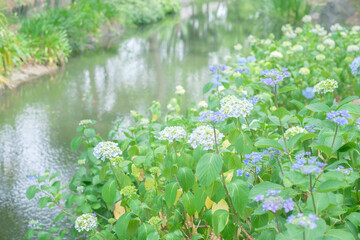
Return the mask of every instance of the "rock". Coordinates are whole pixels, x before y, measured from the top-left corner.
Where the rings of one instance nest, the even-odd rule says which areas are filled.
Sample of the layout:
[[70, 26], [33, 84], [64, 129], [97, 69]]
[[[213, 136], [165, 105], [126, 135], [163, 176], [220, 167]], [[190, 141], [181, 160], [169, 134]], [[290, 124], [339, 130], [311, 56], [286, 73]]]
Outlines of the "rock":
[[325, 26], [328, 28], [332, 25], [336, 23], [341, 23], [345, 22], [348, 18], [352, 16], [355, 12], [354, 8], [348, 0], [333, 0], [329, 2], [322, 8], [320, 15], [319, 22], [320, 24]]

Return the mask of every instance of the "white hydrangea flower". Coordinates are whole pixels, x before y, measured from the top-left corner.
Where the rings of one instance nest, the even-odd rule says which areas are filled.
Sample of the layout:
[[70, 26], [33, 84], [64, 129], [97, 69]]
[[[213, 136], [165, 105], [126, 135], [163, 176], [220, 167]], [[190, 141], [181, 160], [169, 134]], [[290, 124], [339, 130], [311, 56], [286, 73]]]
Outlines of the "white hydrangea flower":
[[329, 46], [330, 48], [331, 49], [335, 47], [335, 41], [331, 39], [325, 39], [323, 42], [324, 44]]
[[[204, 150], [214, 149], [213, 148], [215, 144], [214, 131], [214, 129], [210, 126], [203, 126], [205, 125], [197, 127], [191, 134], [190, 133], [188, 144], [189, 142], [194, 149], [198, 146], [202, 146]], [[220, 141], [224, 136], [222, 133], [215, 129], [216, 135], [217, 145]]]
[[235, 50], [240, 51], [242, 49], [242, 45], [240, 44], [236, 44], [234, 47]]
[[201, 108], [207, 108], [208, 106], [208, 105], [205, 101], [201, 101], [198, 103], [198, 107]]
[[177, 85], [179, 86], [176, 86], [175, 94], [180, 95], [184, 95], [185, 94], [185, 90], [181, 85]]
[[296, 135], [296, 134], [303, 133], [307, 133], [309, 132], [305, 129], [301, 127], [297, 126], [293, 127], [292, 127], [286, 130], [284, 136], [285, 134], [285, 138], [288, 139]]
[[116, 143], [109, 141], [105, 141], [107, 142], [101, 142], [97, 144], [93, 151], [93, 155], [98, 159], [100, 159], [103, 161], [105, 161], [105, 159], [109, 159], [109, 160], [122, 154], [122, 152]]
[[312, 17], [309, 15], [305, 15], [302, 19], [302, 20], [304, 23], [311, 22], [312, 21]]
[[324, 28], [317, 24], [316, 26], [315, 24], [315, 27], [309, 31], [311, 32], [318, 35], [319, 36], [323, 36], [327, 35], [327, 32]]
[[357, 26], [353, 26], [351, 30], [355, 32], [360, 31], [360, 26], [356, 25]]
[[343, 31], [341, 32], [340, 33], [342, 37], [346, 37], [347, 35], [347, 33]]
[[283, 47], [291, 47], [292, 45], [293, 44], [289, 41], [284, 41], [282, 44]]
[[252, 35], [249, 35], [247, 39], [247, 40], [251, 46], [255, 44], [257, 42], [256, 38]]
[[318, 44], [316, 48], [317, 48], [318, 51], [323, 51], [325, 48], [326, 47], [322, 44]]
[[310, 74], [310, 70], [307, 68], [304, 67], [300, 69], [299, 72], [301, 75], [309, 75]]
[[97, 224], [97, 218], [93, 215], [95, 214], [91, 214], [87, 213], [89, 214], [84, 214], [78, 217], [75, 222], [75, 228], [78, 232], [87, 231], [87, 232], [95, 228], [96, 228]]
[[291, 25], [290, 24], [286, 24], [281, 27], [282, 32], [286, 33], [285, 32], [293, 31], [293, 29]]
[[295, 29], [295, 33], [299, 34], [303, 32], [303, 29], [299, 27], [298, 27]]
[[178, 140], [186, 137], [186, 132], [184, 129], [184, 128], [178, 126], [174, 126], [172, 127], [167, 127], [163, 130], [160, 132], [160, 136], [155, 138], [162, 140], [168, 140], [169, 142], [173, 142], [174, 140]]
[[295, 38], [297, 36], [296, 32], [292, 31], [287, 31], [289, 32], [285, 32], [284, 35], [289, 38]]
[[281, 53], [277, 51], [274, 51], [270, 53], [270, 57], [273, 58], [283, 58], [283, 57], [282, 53]]
[[292, 51], [302, 51], [303, 50], [303, 46], [299, 45], [296, 45], [292, 47]]
[[245, 118], [246, 117], [250, 115], [252, 110], [253, 110], [253, 105], [249, 100], [245, 99], [240, 99], [235, 96], [231, 95], [230, 95], [223, 98], [222, 98], [220, 102], [221, 106], [220, 112], [227, 115], [229, 117], [234, 117], [236, 118], [241, 116]]
[[171, 112], [171, 111], [175, 111], [176, 110], [174, 106], [172, 104], [168, 104], [167, 106], [167, 110]]
[[320, 54], [316, 56], [316, 60], [319, 61], [321, 61], [325, 59], [326, 58], [325, 55], [321, 54]]
[[359, 51], [359, 46], [355, 45], [349, 45], [347, 48], [347, 52], [355, 52]]
[[335, 31], [339, 31], [343, 30], [343, 27], [338, 23], [335, 24], [330, 27], [330, 29], [333, 33]]
[[333, 79], [327, 79], [325, 80], [324, 80], [315, 85], [313, 89], [314, 92], [321, 93], [333, 92], [335, 88], [338, 88], [338, 83]]
[[93, 121], [89, 119], [83, 119], [85, 120], [81, 120], [79, 123], [79, 126], [85, 126], [93, 123]]

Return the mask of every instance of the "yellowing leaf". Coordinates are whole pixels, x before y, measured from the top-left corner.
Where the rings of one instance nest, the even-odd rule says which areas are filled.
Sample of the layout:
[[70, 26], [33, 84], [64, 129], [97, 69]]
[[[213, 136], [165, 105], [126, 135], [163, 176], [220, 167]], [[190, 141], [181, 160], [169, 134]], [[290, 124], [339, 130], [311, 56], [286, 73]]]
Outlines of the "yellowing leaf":
[[205, 203], [206, 208], [209, 209], [211, 208], [214, 202], [208, 197], [207, 196]]
[[150, 191], [148, 190], [155, 188], [155, 180], [152, 178], [146, 178], [145, 181], [145, 187], [146, 191]]
[[124, 214], [126, 211], [126, 209], [122, 206], [121, 205], [121, 201], [118, 201], [118, 202], [114, 204], [114, 209], [113, 213], [116, 220], [118, 220], [120, 216]]
[[230, 183], [233, 177], [233, 172], [234, 174], [233, 170], [231, 170], [229, 171], [224, 174], [226, 177], [225, 181], [228, 183]]
[[177, 190], [177, 194], [176, 199], [174, 205], [176, 205], [178, 200], [181, 196], [183, 192], [181, 188]]
[[226, 139], [222, 144], [222, 148], [226, 149], [227, 148], [232, 144], [229, 142], [230, 141]]
[[229, 207], [227, 203], [224, 199], [221, 199], [218, 203], [214, 203], [212, 207], [212, 213], [213, 215], [215, 211], [220, 209], [225, 210], [229, 212]]

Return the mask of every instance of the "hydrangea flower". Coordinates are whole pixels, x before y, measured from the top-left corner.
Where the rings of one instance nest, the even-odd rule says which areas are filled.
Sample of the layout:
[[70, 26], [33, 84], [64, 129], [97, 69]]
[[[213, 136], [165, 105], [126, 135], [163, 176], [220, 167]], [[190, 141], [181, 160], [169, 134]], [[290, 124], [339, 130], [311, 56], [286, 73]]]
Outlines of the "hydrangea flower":
[[111, 159], [118, 156], [122, 154], [122, 152], [116, 143], [109, 141], [105, 141], [107, 142], [101, 142], [96, 145], [93, 151], [93, 155], [98, 159], [100, 159], [103, 161], [105, 161], [105, 159]]
[[201, 112], [200, 114], [199, 121], [204, 123], [205, 122], [211, 123], [214, 124], [218, 122], [224, 121], [228, 117], [227, 115], [220, 112], [216, 112], [209, 110], [211, 111]]
[[83, 193], [84, 189], [84, 186], [78, 186], [77, 189], [76, 189], [79, 194], [82, 193]]
[[157, 216], [153, 217], [151, 217], [148, 221], [148, 222], [150, 225], [155, 226], [159, 224], [162, 220], [162, 219]]
[[334, 89], [338, 88], [338, 83], [333, 79], [325, 79], [327, 80], [322, 80], [322, 81], [315, 85], [313, 91], [319, 93], [324, 93], [324, 94], [328, 92], [334, 92]]
[[354, 168], [349, 168], [347, 169], [340, 165], [339, 167], [338, 165], [338, 168], [334, 169], [334, 171], [338, 171], [344, 173], [342, 174], [348, 175], [352, 172], [354, 172], [353, 169]]
[[299, 126], [295, 126], [290, 128], [285, 131], [285, 138], [288, 139], [300, 133], [307, 133], [309, 132], [305, 129]]
[[93, 215], [95, 214], [91, 214], [87, 213], [89, 214], [84, 214], [78, 217], [75, 222], [75, 228], [78, 232], [87, 231], [87, 232], [95, 228], [96, 228], [97, 224], [97, 218]]
[[208, 106], [208, 105], [205, 101], [201, 101], [198, 103], [198, 107], [201, 108], [207, 108]]
[[347, 52], [355, 52], [359, 51], [359, 46], [355, 45], [349, 45], [347, 48]]
[[183, 127], [175, 126], [171, 126], [173, 127], [167, 127], [163, 130], [160, 132], [160, 136], [155, 138], [161, 140], [166, 140], [170, 142], [172, 142], [186, 137], [186, 132]]
[[29, 220], [28, 226], [29, 228], [34, 229], [41, 229], [39, 225], [39, 222], [36, 220], [31, 220], [30, 222]]
[[304, 129], [308, 131], [306, 132], [313, 133], [318, 129], [312, 124], [308, 125], [307, 125], [303, 128], [306, 128]]
[[296, 45], [292, 47], [291, 50], [296, 52], [297, 51], [302, 51], [304, 49], [303, 46], [299, 45]]
[[309, 174], [313, 174], [323, 172], [322, 167], [326, 166], [326, 164], [319, 161], [315, 161], [318, 159], [316, 157], [310, 156], [311, 154], [310, 152], [306, 152], [296, 155], [295, 158], [296, 160], [292, 166], [292, 169], [295, 170], [299, 171], [307, 175]]
[[[214, 129], [210, 126], [199, 126], [190, 134], [188, 143], [189, 142], [194, 149], [198, 146], [203, 146], [204, 150], [214, 149], [213, 148], [215, 144], [214, 133]], [[215, 130], [216, 134], [217, 145], [218, 143], [219, 145], [220, 140], [225, 136], [217, 130]]]
[[292, 43], [289, 41], [284, 41], [282, 44], [283, 47], [288, 47], [292, 46]]
[[132, 186], [131, 185], [127, 186], [121, 189], [120, 192], [120, 193], [126, 197], [130, 197], [135, 194], [136, 194], [136, 190], [137, 191], [135, 187], [136, 186]]
[[229, 117], [234, 117], [236, 118], [241, 116], [245, 118], [246, 117], [250, 115], [252, 110], [253, 110], [253, 105], [249, 100], [245, 99], [240, 99], [233, 95], [229, 95], [221, 99], [220, 103], [221, 107], [220, 111], [221, 113], [226, 115]]
[[351, 71], [354, 76], [360, 75], [360, 57], [356, 57], [352, 62], [350, 66]]
[[249, 165], [250, 166], [245, 166], [245, 167], [244, 171], [243, 169], [238, 169], [237, 172], [237, 176], [246, 176], [244, 177], [249, 178], [253, 173], [254, 175], [254, 168], [258, 174], [261, 170], [261, 166], [255, 166], [255, 168]]
[[185, 90], [181, 85], [177, 85], [179, 86], [176, 86], [175, 94], [180, 95], [184, 95], [185, 94]]
[[313, 87], [308, 87], [302, 90], [302, 94], [305, 98], [310, 99], [314, 98], [315, 96], [314, 90]]
[[210, 65], [209, 67], [209, 71], [214, 74], [216, 74], [216, 73], [225, 71], [227, 68], [227, 66], [225, 65]]
[[236, 44], [234, 47], [234, 49], [240, 51], [242, 49], [242, 45], [240, 44]]
[[318, 44], [316, 48], [317, 50], [322, 51], [326, 48], [325, 47], [323, 44]]
[[299, 70], [299, 74], [304, 75], [309, 75], [310, 74], [310, 70], [307, 68], [304, 67]]
[[320, 219], [316, 216], [310, 213], [307, 216], [302, 213], [298, 213], [297, 216], [293, 215], [291, 215], [287, 218], [287, 222], [293, 224], [298, 225], [304, 228], [308, 227], [311, 229], [313, 229], [317, 227], [316, 223], [315, 222]]
[[281, 52], [278, 51], [274, 51], [270, 53], [270, 57], [273, 58], [283, 58], [283, 56]]
[[302, 19], [302, 20], [304, 23], [311, 22], [312, 21], [312, 17], [309, 15], [305, 15]]
[[322, 27], [318, 24], [316, 24], [314, 28], [309, 31], [319, 36], [323, 36], [327, 35], [327, 31], [323, 28], [325, 27]]
[[321, 61], [325, 60], [326, 57], [324, 56], [326, 55], [320, 54], [315, 57], [317, 61]]
[[211, 82], [213, 83], [213, 88], [214, 88], [222, 86], [223, 81], [224, 82], [226, 83], [230, 82], [226, 79], [222, 79], [224, 78], [219, 74], [215, 74], [212, 78]]
[[343, 27], [338, 23], [333, 24], [335, 25], [330, 26], [330, 29], [333, 33], [335, 31], [339, 31], [343, 30]]
[[86, 126], [94, 123], [94, 121], [89, 119], [84, 119], [86, 120], [82, 120], [79, 122], [79, 126]]
[[324, 44], [329, 46], [330, 50], [331, 49], [335, 47], [335, 41], [331, 39], [325, 39], [323, 42]]
[[281, 68], [281, 71], [277, 70], [278, 69], [265, 70], [260, 73], [260, 76], [264, 76], [266, 78], [263, 78], [259, 81], [269, 86], [274, 86], [276, 85], [285, 78], [288, 77], [290, 77], [291, 74], [287, 71], [289, 69], [285, 68]]
[[279, 155], [280, 153], [280, 151], [272, 147], [270, 147], [266, 150], [264, 150], [262, 154], [264, 155], [268, 155], [269, 158], [272, 158]]
[[276, 190], [268, 190], [266, 197], [262, 194], [257, 195], [254, 199], [257, 202], [262, 202], [262, 207], [264, 211], [271, 211], [275, 213], [283, 209], [283, 207], [286, 213], [292, 211], [294, 208], [294, 203], [292, 199], [291, 198], [287, 199], [285, 199], [281, 196], [277, 196], [282, 191]]
[[328, 113], [327, 114], [326, 119], [330, 120], [335, 123], [340, 125], [344, 125], [348, 124], [348, 119], [352, 118], [351, 117], [348, 110], [342, 110], [338, 111], [332, 111]]
[[263, 155], [261, 153], [257, 152], [253, 152], [250, 154], [245, 154], [245, 159], [242, 161], [246, 164], [248, 164], [250, 161], [252, 164], [256, 164], [257, 162], [261, 162], [263, 157]]

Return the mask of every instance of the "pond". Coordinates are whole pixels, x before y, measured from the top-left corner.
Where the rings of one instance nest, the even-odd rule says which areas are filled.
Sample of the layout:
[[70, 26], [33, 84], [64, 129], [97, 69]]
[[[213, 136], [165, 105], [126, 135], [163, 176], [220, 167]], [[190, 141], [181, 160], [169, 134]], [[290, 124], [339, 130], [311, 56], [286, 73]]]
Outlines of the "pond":
[[183, 7], [180, 16], [170, 18], [161, 23], [146, 28], [129, 31], [117, 47], [72, 58], [67, 65], [56, 73], [25, 84], [14, 90], [4, 92], [0, 97], [0, 228], [1, 239], [23, 239], [27, 229], [28, 222], [33, 219], [44, 225], [50, 225], [54, 210], [40, 211], [36, 200], [27, 201], [25, 194], [27, 187], [34, 184], [25, 177], [32, 172], [41, 173], [48, 168], [51, 173], [59, 172], [62, 183], [66, 183], [72, 178], [79, 154], [70, 151], [70, 142], [77, 134], [75, 130], [81, 119], [97, 119], [96, 129], [105, 137], [108, 131], [114, 127], [114, 122], [124, 118], [124, 126], [130, 122], [129, 110], [137, 110], [144, 114], [153, 100], [157, 100], [165, 106], [173, 94], [177, 85], [182, 85], [186, 90], [183, 103], [188, 106], [193, 100], [197, 102], [206, 98], [202, 93], [202, 86], [210, 80], [208, 68], [210, 64], [221, 63], [224, 57], [232, 51], [234, 45], [245, 40], [248, 35], [266, 35], [272, 31], [271, 26], [260, 30], [254, 26], [263, 26], [266, 19], [259, 17], [250, 3], [240, 4], [241, 1], [231, 1], [227, 3], [217, 2], [191, 3]]

